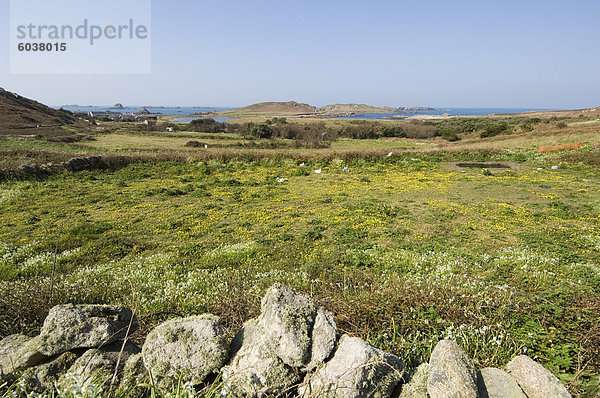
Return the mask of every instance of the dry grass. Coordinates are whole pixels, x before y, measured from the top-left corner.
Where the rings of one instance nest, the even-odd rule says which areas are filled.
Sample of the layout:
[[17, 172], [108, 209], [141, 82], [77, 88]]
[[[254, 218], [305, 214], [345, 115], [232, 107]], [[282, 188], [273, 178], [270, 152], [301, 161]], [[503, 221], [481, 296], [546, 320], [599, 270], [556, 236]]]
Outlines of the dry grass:
[[483, 149], [506, 150], [536, 150], [542, 146], [550, 146], [565, 145], [582, 142], [584, 146], [595, 146], [600, 144], [600, 131], [592, 126], [587, 126], [576, 128], [561, 129], [546, 127], [532, 132], [509, 135], [503, 135], [484, 139], [476, 138], [464, 139], [460, 141], [452, 143], [439, 142], [434, 149], [458, 149], [479, 150]]

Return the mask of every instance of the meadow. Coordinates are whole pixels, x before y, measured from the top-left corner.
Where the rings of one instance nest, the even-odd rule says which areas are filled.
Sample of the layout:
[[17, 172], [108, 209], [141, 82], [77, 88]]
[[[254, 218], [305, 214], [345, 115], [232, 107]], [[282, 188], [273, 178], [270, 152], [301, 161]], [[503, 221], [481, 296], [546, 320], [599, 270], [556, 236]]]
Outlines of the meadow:
[[[184, 146], [195, 135], [186, 133], [181, 138], [118, 131], [96, 136], [94, 141], [71, 144], [11, 139], [0, 143], [16, 164], [51, 153], [66, 157], [85, 154], [123, 154], [140, 156], [119, 169], [77, 172], [63, 171], [42, 179], [0, 181], [0, 337], [19, 332], [35, 333], [49, 308], [60, 303], [109, 303], [133, 306], [143, 322], [135, 338], [142, 342], [145, 331], [170, 316], [212, 313], [219, 315], [232, 336], [248, 318], [257, 315], [260, 297], [273, 282], [282, 282], [308, 294], [335, 313], [340, 331], [365, 338], [369, 343], [398, 355], [411, 368], [426, 360], [440, 338], [455, 338], [475, 360], [477, 367], [503, 367], [513, 356], [524, 353], [538, 360], [568, 384], [574, 395], [591, 397], [600, 389], [600, 153], [595, 123], [571, 126], [557, 134], [533, 132], [486, 139], [467, 137], [457, 144], [434, 140], [337, 140], [325, 149], [192, 149]], [[584, 149], [540, 154], [535, 146], [570, 142], [583, 136]], [[511, 167], [461, 167], [457, 162], [499, 162]], [[208, 143], [224, 141], [216, 135]]]

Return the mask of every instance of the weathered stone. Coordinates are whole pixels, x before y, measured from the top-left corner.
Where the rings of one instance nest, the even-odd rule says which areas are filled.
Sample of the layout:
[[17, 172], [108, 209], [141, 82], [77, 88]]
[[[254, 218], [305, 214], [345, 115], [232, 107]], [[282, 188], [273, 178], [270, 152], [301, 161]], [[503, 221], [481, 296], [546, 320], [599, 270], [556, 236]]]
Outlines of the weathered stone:
[[130, 356], [127, 360], [123, 369], [121, 380], [120, 390], [123, 394], [125, 396], [132, 398], [138, 398], [146, 397], [148, 392], [148, 387], [144, 386], [149, 383], [149, 374], [145, 366], [143, 359], [143, 354], [139, 353]]
[[13, 354], [23, 345], [31, 340], [32, 338], [24, 335], [16, 334], [8, 336], [0, 341], [0, 358], [8, 357]]
[[122, 384], [138, 384], [142, 382], [148, 382], [149, 374], [145, 366], [142, 353], [138, 353], [130, 356], [127, 360], [124, 367], [123, 371], [122, 380]]
[[317, 314], [314, 322], [314, 326], [312, 332], [311, 361], [307, 367], [308, 370], [312, 370], [324, 362], [332, 353], [337, 340], [337, 329], [333, 315], [328, 311], [321, 307], [318, 307]]
[[236, 336], [232, 344], [232, 352], [236, 352], [231, 361], [230, 365], [226, 367], [223, 377], [226, 382], [223, 391], [224, 395], [228, 397], [281, 397], [289, 387], [296, 385], [303, 379], [299, 371], [285, 364], [270, 348], [265, 342], [263, 328], [257, 325], [258, 320], [249, 320]]
[[429, 363], [423, 363], [416, 369], [410, 377], [408, 382], [403, 386], [401, 391], [400, 398], [428, 398], [429, 396], [427, 390], [427, 383], [429, 375]]
[[304, 383], [299, 389], [299, 396], [304, 398], [313, 397], [344, 398], [365, 397], [388, 398], [402, 379], [403, 373], [403, 365], [399, 358], [371, 346], [361, 339], [343, 335], [332, 359], [313, 374], [307, 375]]
[[258, 322], [265, 326], [265, 335], [270, 342], [271, 350], [288, 365], [294, 367], [301, 367], [310, 361], [311, 333], [317, 311], [316, 306], [311, 303], [308, 297], [296, 294], [293, 289], [280, 285], [274, 285], [261, 301], [261, 314]]
[[67, 352], [50, 362], [25, 370], [21, 376], [21, 378], [24, 382], [25, 391], [41, 393], [53, 389], [55, 384], [64, 373], [73, 365], [77, 358], [77, 355], [71, 352]]
[[313, 304], [308, 297], [296, 294], [295, 290], [276, 283], [266, 294], [261, 303], [261, 313], [259, 317], [246, 323], [231, 344], [231, 360], [225, 375], [226, 386], [225, 392], [231, 396], [277, 396], [301, 381], [305, 371], [316, 367], [329, 357], [334, 348], [337, 336], [337, 330], [332, 314]]
[[38, 338], [32, 338], [21, 335], [11, 335], [0, 341], [0, 380], [11, 378], [14, 372], [23, 369], [35, 366], [46, 361], [49, 357], [39, 352], [39, 345]]
[[465, 352], [454, 341], [448, 340], [442, 340], [437, 345], [432, 353], [430, 361], [430, 373], [428, 378], [427, 387], [428, 392], [431, 398], [474, 398], [479, 397], [477, 386], [477, 382], [476, 373], [471, 360]]
[[75, 362], [64, 375], [60, 378], [59, 383], [66, 385], [72, 384], [83, 387], [91, 383], [95, 384], [110, 383], [117, 369], [117, 377], [116, 381], [119, 382], [125, 364], [130, 356], [140, 353], [141, 349], [135, 344], [126, 341], [124, 346], [122, 341], [118, 341], [109, 345], [96, 349], [91, 349], [87, 351], [79, 358]]
[[0, 340], [0, 380], [2, 380], [15, 370], [16, 370], [17, 366], [20, 361], [19, 357], [15, 355], [24, 344], [28, 343], [31, 339], [30, 337], [23, 335], [15, 334], [17, 335], [12, 335]]
[[131, 333], [137, 329], [137, 319], [130, 309], [123, 307], [117, 307], [97, 305], [87, 305], [77, 306], [69, 304], [57, 306], [51, 309], [49, 314], [44, 323], [39, 339], [39, 350], [43, 355], [52, 356], [78, 348], [97, 348], [126, 337], [127, 332]]
[[151, 332], [147, 338], [142, 350], [145, 366], [149, 370], [159, 389], [167, 390], [179, 381], [198, 384], [204, 381], [209, 374], [218, 373], [227, 360], [229, 344], [223, 329], [219, 324], [219, 319], [211, 315], [201, 315], [182, 319], [170, 320], [160, 325]]
[[540, 364], [536, 362], [527, 356], [523, 355], [516, 357], [507, 364], [506, 370], [517, 382], [528, 398], [568, 398], [572, 396], [570, 394], [557, 378]]
[[477, 375], [477, 379], [479, 391], [481, 398], [527, 398], [514, 378], [507, 373], [499, 369], [493, 368], [483, 368]]

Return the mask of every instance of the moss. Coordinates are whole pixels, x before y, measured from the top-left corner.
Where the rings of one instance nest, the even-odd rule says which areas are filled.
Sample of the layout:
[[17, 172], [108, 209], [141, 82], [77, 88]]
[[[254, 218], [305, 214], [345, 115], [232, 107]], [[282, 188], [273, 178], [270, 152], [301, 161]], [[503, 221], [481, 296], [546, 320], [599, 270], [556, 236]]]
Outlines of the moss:
[[21, 376], [21, 378], [24, 382], [26, 391], [35, 392], [40, 392], [40, 393], [53, 388], [54, 384], [69, 368], [73, 364], [77, 358], [77, 355], [71, 352], [68, 352], [63, 354], [51, 362], [32, 368], [27, 369]]
[[145, 367], [143, 360], [143, 355], [140, 353], [131, 356], [127, 361], [123, 370], [123, 374], [120, 387], [120, 391], [122, 391], [126, 397], [133, 398], [142, 398], [148, 396], [148, 390], [149, 374]]

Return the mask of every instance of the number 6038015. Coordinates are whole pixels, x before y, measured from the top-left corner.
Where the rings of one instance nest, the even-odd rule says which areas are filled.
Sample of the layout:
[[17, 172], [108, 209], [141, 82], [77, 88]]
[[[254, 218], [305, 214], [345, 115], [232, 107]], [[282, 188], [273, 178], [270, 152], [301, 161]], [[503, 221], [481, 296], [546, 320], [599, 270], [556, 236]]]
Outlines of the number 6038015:
[[52, 51], [63, 52], [67, 50], [67, 43], [39, 43], [36, 42], [32, 43], [18, 43], [18, 50], [21, 51], [32, 52], [30, 51], [37, 52]]

